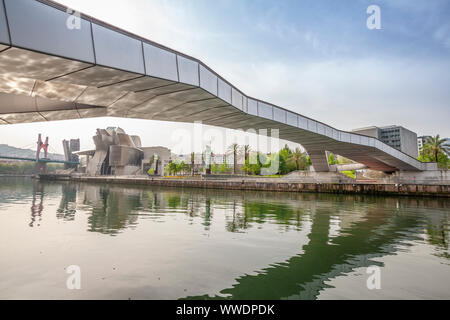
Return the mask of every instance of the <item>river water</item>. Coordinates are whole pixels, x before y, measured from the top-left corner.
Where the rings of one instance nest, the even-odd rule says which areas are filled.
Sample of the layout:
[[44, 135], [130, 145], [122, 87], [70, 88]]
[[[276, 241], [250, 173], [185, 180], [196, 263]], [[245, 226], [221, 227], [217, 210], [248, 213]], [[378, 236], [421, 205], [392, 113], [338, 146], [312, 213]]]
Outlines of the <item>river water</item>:
[[160, 188], [72, 183], [42, 182], [24, 178], [0, 178], [0, 299], [301, 299], [450, 299], [450, 255], [449, 244], [450, 199], [252, 192], [192, 189]]

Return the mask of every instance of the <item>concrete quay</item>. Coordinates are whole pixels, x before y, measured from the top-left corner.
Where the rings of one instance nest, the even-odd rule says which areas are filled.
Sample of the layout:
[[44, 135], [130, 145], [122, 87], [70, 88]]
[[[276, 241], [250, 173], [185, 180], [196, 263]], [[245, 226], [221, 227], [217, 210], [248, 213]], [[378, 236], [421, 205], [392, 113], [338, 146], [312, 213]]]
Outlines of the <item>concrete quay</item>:
[[59, 180], [92, 183], [134, 185], [185, 188], [220, 189], [231, 190], [259, 191], [290, 192], [326, 193], [335, 194], [353, 194], [406, 196], [429, 197], [450, 197], [450, 185], [396, 184], [366, 183], [305, 183], [286, 180], [279, 178], [249, 178], [245, 177], [220, 180], [208, 180], [197, 178], [172, 179], [164, 178], [155, 178], [135, 176], [87, 176], [77, 175], [60, 177], [57, 175], [42, 175], [37, 178], [44, 180]]

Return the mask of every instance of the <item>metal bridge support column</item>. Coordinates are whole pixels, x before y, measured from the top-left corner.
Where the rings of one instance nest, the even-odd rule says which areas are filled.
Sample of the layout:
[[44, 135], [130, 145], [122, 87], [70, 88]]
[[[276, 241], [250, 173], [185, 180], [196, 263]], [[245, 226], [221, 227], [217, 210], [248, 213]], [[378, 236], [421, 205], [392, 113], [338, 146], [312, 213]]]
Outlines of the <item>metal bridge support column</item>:
[[310, 157], [312, 164], [314, 168], [314, 171], [319, 172], [328, 172], [330, 171], [327, 154], [325, 150], [313, 150], [309, 151], [308, 149], [308, 153]]
[[36, 163], [35, 170], [35, 174], [45, 174], [47, 167], [46, 169], [47, 164], [46, 162], [38, 161]]
[[46, 162], [44, 162], [40, 161], [40, 156], [41, 150], [44, 150], [44, 159], [46, 159], [48, 155], [48, 145], [49, 147], [48, 136], [45, 141], [45, 142], [46, 143], [42, 142], [42, 137], [40, 133], [38, 136], [37, 146], [36, 157], [36, 163], [35, 170], [36, 174], [39, 174], [46, 173]]

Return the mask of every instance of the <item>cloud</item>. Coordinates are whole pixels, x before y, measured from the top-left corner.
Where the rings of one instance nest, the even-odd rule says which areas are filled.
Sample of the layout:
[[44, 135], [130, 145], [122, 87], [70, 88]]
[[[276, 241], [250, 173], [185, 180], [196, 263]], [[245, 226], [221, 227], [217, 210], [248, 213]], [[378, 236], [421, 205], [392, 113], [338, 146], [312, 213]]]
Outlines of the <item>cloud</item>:
[[437, 61], [433, 62], [404, 59], [395, 59], [385, 60], [373, 58], [347, 59], [330, 60], [308, 63], [285, 62], [280, 60], [254, 63], [243, 72], [240, 64], [225, 64], [226, 73], [233, 76], [232, 81], [248, 95], [259, 98], [327, 123], [341, 129], [347, 130], [367, 125], [378, 125], [401, 124], [421, 133], [434, 133], [438, 129], [444, 135], [449, 135], [447, 120], [450, 116], [450, 94], [446, 88], [450, 82], [450, 75], [441, 71], [450, 69], [450, 61]]
[[[316, 2], [310, 6], [306, 2], [299, 8], [300, 2], [260, 1], [220, 1], [136, 0], [132, 1], [112, 0], [58, 0], [62, 3], [112, 24], [200, 59], [248, 95], [262, 99], [330, 124], [340, 129], [350, 129], [367, 125], [401, 124], [421, 134], [437, 134], [450, 137], [448, 122], [450, 115], [450, 76], [446, 70], [450, 70], [448, 51], [450, 47], [450, 29], [448, 21], [448, 3], [440, 0], [414, 2], [407, 0], [381, 1], [383, 30], [370, 32], [365, 27], [365, 8], [372, 2], [362, 1], [344, 8], [337, 2]], [[89, 141], [97, 126], [120, 125], [141, 135], [146, 145], [170, 144], [162, 139], [181, 124], [122, 119], [83, 120], [89, 130], [83, 138]], [[57, 123], [26, 125], [32, 133], [23, 142], [34, 140], [35, 132], [50, 130], [52, 137], [66, 138], [63, 124]], [[7, 129], [0, 127], [5, 142], [21, 139], [17, 133], [24, 131], [22, 126], [12, 126]], [[160, 134], [150, 136], [149, 129]]]
[[450, 24], [446, 24], [441, 26], [435, 31], [433, 35], [434, 39], [442, 44], [445, 48], [450, 49]]

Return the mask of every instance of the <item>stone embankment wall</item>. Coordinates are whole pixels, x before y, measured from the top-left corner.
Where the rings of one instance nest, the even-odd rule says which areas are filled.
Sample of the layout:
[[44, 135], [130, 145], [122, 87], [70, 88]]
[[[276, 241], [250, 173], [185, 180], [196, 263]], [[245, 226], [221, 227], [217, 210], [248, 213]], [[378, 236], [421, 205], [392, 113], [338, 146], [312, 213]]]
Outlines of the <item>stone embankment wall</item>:
[[[218, 189], [241, 190], [264, 191], [287, 192], [307, 192], [320, 193], [353, 194], [388, 195], [398, 195], [417, 196], [450, 197], [450, 185], [430, 185], [408, 184], [357, 184], [315, 183], [304, 183], [284, 181], [269, 181], [266, 179], [263, 181], [239, 179], [229, 180], [206, 180], [184, 179], [161, 179], [122, 177], [87, 177], [80, 176], [69, 178], [73, 181], [103, 183], [125, 184], [130, 185], [143, 185], [169, 187], [204, 188]], [[58, 179], [55, 175], [52, 179]]]
[[413, 184], [436, 185], [450, 185], [450, 170], [427, 170], [429, 171], [417, 172], [397, 172], [390, 176], [384, 179], [383, 182], [387, 183], [402, 184]]

